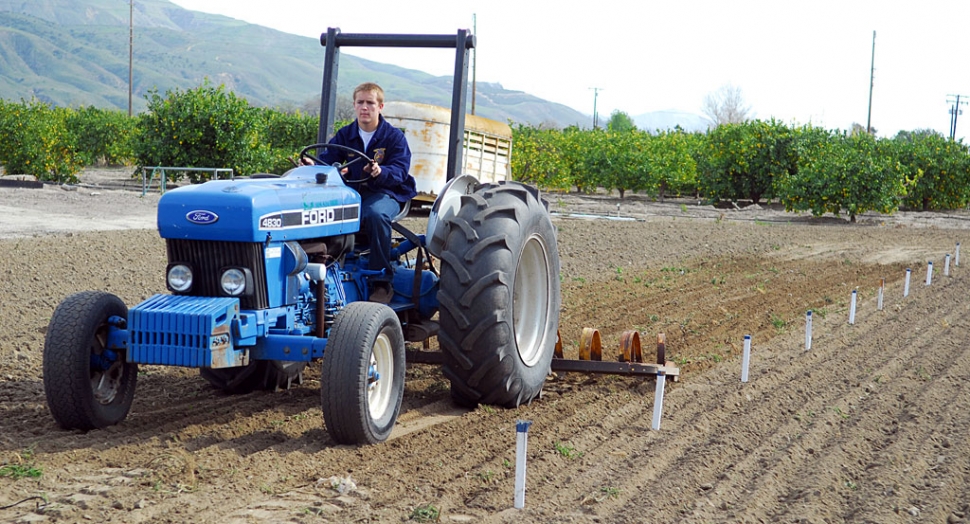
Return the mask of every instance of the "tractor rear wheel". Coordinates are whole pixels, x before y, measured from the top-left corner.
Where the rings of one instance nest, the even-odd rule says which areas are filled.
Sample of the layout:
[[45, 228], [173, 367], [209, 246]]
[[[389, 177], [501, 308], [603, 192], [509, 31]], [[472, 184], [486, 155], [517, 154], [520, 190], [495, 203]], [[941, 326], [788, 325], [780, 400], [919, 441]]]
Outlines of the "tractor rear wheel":
[[438, 293], [440, 330], [438, 338], [444, 355], [443, 372], [451, 383], [452, 398], [460, 405], [471, 407], [479, 403], [513, 407], [529, 402], [538, 396], [550, 370], [556, 344], [561, 300], [559, 279], [560, 263], [555, 233], [548, 211], [537, 190], [519, 183], [507, 182], [481, 187], [471, 195], [463, 195], [459, 212], [445, 221], [446, 230], [441, 252], [441, 274]]
[[86, 430], [103, 428], [123, 421], [129, 412], [134, 396], [137, 378], [137, 364], [126, 361], [125, 351], [108, 348], [108, 339], [113, 325], [122, 326], [127, 320], [128, 308], [118, 296], [98, 291], [86, 291], [69, 296], [56, 308], [49, 324], [43, 351], [43, 383], [48, 406], [57, 424], [63, 428]]
[[367, 302], [353, 302], [341, 311], [330, 331], [322, 362], [321, 385], [322, 410], [327, 431], [337, 444], [373, 444], [387, 440], [394, 426], [403, 400], [405, 369], [405, 342], [400, 322], [393, 310], [382, 304]]

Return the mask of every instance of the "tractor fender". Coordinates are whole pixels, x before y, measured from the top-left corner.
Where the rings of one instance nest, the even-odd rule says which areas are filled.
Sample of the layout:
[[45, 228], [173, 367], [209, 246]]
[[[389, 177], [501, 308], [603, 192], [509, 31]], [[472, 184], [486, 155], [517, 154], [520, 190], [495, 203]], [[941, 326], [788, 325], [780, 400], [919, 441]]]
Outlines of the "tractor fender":
[[447, 182], [436, 199], [429, 214], [426, 237], [428, 250], [432, 255], [440, 257], [448, 231], [446, 222], [457, 214], [461, 206], [461, 197], [473, 193], [480, 184], [476, 177], [469, 175], [461, 175]]

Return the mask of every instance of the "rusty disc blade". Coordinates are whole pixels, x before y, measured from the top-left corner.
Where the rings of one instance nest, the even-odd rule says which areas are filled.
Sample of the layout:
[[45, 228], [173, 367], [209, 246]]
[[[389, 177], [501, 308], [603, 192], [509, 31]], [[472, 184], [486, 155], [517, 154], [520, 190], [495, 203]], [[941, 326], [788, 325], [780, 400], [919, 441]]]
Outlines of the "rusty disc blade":
[[626, 330], [621, 334], [620, 343], [623, 362], [642, 362], [642, 353], [639, 333], [634, 330]]
[[602, 361], [602, 353], [601, 338], [598, 330], [591, 328], [584, 328], [581, 336], [579, 352], [579, 360], [589, 360]]

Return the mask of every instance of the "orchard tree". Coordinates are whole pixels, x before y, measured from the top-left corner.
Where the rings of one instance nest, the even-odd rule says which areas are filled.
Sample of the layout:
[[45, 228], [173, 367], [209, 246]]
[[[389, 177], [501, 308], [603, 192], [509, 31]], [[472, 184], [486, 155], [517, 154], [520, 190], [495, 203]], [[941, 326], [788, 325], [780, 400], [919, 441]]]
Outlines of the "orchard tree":
[[904, 202], [907, 207], [925, 210], [936, 210], [965, 208], [970, 202], [970, 156], [966, 144], [949, 140], [937, 132], [906, 135], [902, 138], [898, 136], [893, 141], [898, 150], [899, 162], [911, 176], [916, 174], [920, 175], [917, 182], [909, 192]]
[[856, 216], [870, 210], [886, 214], [893, 213], [898, 209], [900, 197], [905, 196], [908, 187], [915, 183], [918, 176], [908, 177], [898, 161], [894, 143], [889, 140], [879, 140], [866, 133], [851, 135], [835, 133], [811, 126], [799, 129], [796, 144], [798, 155], [798, 171], [778, 181], [782, 202], [788, 211], [811, 211], [814, 216], [820, 216], [827, 212], [837, 215], [844, 211], [849, 215], [850, 221], [855, 222]]
[[41, 181], [59, 183], [78, 183], [77, 174], [84, 165], [83, 159], [77, 154], [75, 138], [69, 131], [67, 122], [72, 110], [52, 106], [46, 103], [34, 99], [18, 103], [0, 102], [0, 161], [7, 174], [22, 174], [31, 175]]
[[123, 111], [103, 109], [92, 106], [79, 108], [69, 113], [66, 122], [69, 132], [74, 138], [78, 154], [86, 165], [104, 164], [109, 165], [129, 164], [134, 158], [134, 138], [137, 119], [129, 117]]
[[691, 153], [692, 147], [691, 143], [692, 137], [681, 129], [670, 131], [663, 131], [656, 135], [643, 134], [644, 153], [643, 158], [645, 163], [647, 190], [656, 195], [662, 202], [668, 193], [673, 193], [679, 196], [688, 193], [692, 193], [696, 190], [697, 180], [697, 165]]
[[793, 129], [773, 119], [769, 121], [754, 120], [741, 123], [721, 125], [708, 132], [706, 164], [698, 179], [701, 191], [711, 200], [736, 200], [746, 198], [757, 204], [762, 198], [772, 199], [775, 195], [775, 179], [788, 174], [797, 169], [796, 155], [792, 148], [793, 138]]
[[704, 100], [702, 111], [715, 127], [725, 124], [735, 124], [743, 122], [749, 119], [750, 107], [746, 105], [740, 88], [730, 84], [726, 84], [714, 92], [708, 94]]
[[567, 189], [572, 187], [575, 159], [580, 153], [580, 145], [573, 135], [579, 130], [569, 129], [562, 131], [518, 124], [512, 128], [514, 151], [511, 157], [511, 173], [515, 180], [536, 185], [542, 188]]
[[619, 132], [627, 132], [636, 130], [636, 126], [632, 118], [626, 113], [615, 109], [611, 114], [610, 120], [608, 121], [607, 128], [608, 131]]
[[[202, 167], [210, 168], [232, 168], [237, 175], [265, 171], [270, 168], [269, 148], [261, 139], [258, 126], [260, 122], [259, 112], [223, 86], [215, 87], [206, 81], [198, 87], [184, 91], [177, 88], [163, 97], [153, 90], [148, 96], [148, 112], [139, 119], [135, 152], [137, 162], [142, 166]], [[207, 175], [203, 172], [189, 173], [190, 180], [197, 182]], [[181, 175], [172, 177], [177, 180]]]

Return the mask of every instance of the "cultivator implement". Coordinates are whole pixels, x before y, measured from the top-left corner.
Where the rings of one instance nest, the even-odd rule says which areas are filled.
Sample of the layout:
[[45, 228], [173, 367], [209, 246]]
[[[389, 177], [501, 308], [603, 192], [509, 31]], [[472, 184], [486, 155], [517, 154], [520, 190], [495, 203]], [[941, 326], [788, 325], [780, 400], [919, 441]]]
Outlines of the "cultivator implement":
[[[591, 328], [584, 328], [581, 335], [578, 359], [569, 359], [564, 357], [561, 335], [557, 333], [557, 340], [551, 366], [553, 372], [581, 372], [586, 373], [654, 377], [661, 374], [671, 378], [675, 382], [679, 380], [679, 369], [666, 359], [665, 337], [663, 333], [658, 334], [657, 351], [657, 363], [644, 363], [639, 333], [633, 330], [624, 331], [620, 338], [620, 348], [617, 361], [603, 361], [601, 337], [598, 330]], [[407, 350], [405, 359], [411, 363], [442, 364], [442, 354], [438, 351]]]
[[564, 359], [561, 337], [557, 339], [555, 353], [551, 367], [553, 371], [566, 372], [577, 372], [639, 376], [656, 376], [660, 374], [670, 377], [676, 382], [679, 378], [679, 369], [666, 360], [665, 335], [662, 333], [658, 334], [657, 351], [657, 363], [644, 363], [639, 333], [633, 330], [624, 331], [621, 335], [618, 361], [603, 361], [601, 337], [599, 331], [593, 328], [584, 328], [580, 339], [578, 359]]

